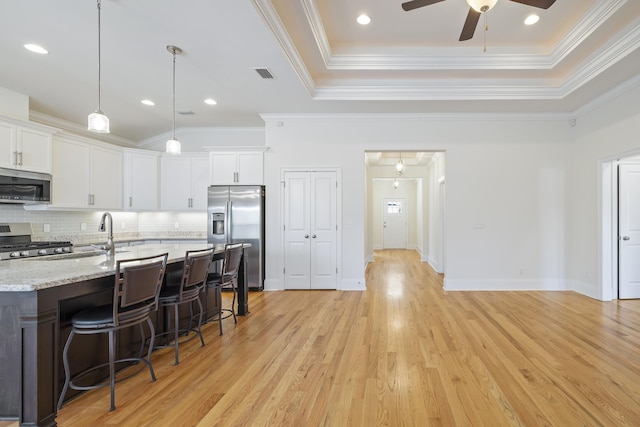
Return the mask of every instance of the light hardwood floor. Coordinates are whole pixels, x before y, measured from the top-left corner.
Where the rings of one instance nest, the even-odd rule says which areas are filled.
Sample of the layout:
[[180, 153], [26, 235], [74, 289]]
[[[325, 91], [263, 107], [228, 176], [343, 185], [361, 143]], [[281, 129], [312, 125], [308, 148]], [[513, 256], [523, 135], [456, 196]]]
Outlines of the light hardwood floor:
[[441, 279], [412, 251], [376, 251], [375, 261], [367, 268], [367, 292], [301, 291], [250, 293], [251, 316], [239, 318], [237, 326], [227, 319], [224, 336], [218, 337], [216, 323], [205, 326], [206, 348], [194, 340], [180, 348], [180, 365], [174, 366], [171, 348], [154, 353], [153, 360], [158, 380], [152, 384], [145, 372], [116, 386], [116, 412], [108, 412], [108, 388], [92, 391], [65, 405], [58, 414], [59, 426], [320, 426], [640, 426], [640, 301], [599, 302], [572, 292], [443, 292]]

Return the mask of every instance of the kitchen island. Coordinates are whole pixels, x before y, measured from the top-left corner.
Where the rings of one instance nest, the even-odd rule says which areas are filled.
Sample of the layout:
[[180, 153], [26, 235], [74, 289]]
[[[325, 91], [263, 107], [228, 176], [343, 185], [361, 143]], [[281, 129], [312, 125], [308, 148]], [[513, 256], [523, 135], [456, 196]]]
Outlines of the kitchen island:
[[[167, 271], [181, 269], [186, 251], [212, 247], [205, 243], [194, 244], [154, 244], [122, 247], [116, 250], [115, 258], [109, 259], [103, 254], [93, 252], [68, 254], [4, 261], [0, 262], [0, 419], [20, 419], [20, 425], [39, 426], [55, 426], [56, 405], [59, 394], [61, 377], [61, 349], [67, 335], [72, 315], [84, 308], [110, 302], [113, 297], [115, 260], [142, 257], [165, 253], [169, 253]], [[244, 275], [247, 262], [243, 262], [238, 281], [238, 315], [248, 315], [247, 287]], [[135, 332], [122, 335], [119, 350], [124, 354], [139, 344], [139, 337]], [[94, 363], [104, 355], [91, 353], [83, 355], [82, 363]], [[224, 251], [224, 246], [215, 246], [215, 252], [219, 258]], [[87, 351], [97, 348], [89, 345]], [[158, 326], [158, 332], [162, 332], [162, 327]]]

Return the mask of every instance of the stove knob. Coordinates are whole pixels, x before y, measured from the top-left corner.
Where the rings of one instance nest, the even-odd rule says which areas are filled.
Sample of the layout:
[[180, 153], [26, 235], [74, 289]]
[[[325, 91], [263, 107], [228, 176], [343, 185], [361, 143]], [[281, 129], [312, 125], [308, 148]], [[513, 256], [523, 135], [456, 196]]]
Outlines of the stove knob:
[[45, 255], [47, 254], [47, 250], [45, 249], [41, 249], [37, 251], [38, 255]]
[[54, 253], [55, 253], [59, 254], [63, 252], [63, 248], [56, 248], [54, 249]]
[[20, 254], [20, 256], [29, 256], [29, 252], [27, 251], [21, 251]]
[[20, 253], [18, 252], [11, 252], [10, 255], [11, 258], [20, 257]]

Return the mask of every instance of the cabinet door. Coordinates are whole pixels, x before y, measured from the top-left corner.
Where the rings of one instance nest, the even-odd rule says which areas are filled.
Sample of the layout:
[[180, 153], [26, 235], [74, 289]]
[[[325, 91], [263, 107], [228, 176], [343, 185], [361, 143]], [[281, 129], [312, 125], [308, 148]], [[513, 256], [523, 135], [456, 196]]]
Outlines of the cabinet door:
[[91, 185], [92, 189], [91, 206], [97, 209], [122, 209], [122, 152], [118, 150], [113, 150], [100, 147], [92, 147], [91, 170]]
[[262, 185], [264, 180], [263, 175], [263, 152], [237, 152], [237, 184], [246, 185]]
[[52, 206], [57, 207], [83, 208], [88, 207], [90, 190], [90, 178], [91, 156], [90, 147], [84, 144], [78, 142], [62, 140], [57, 140], [53, 142], [52, 167]]
[[192, 174], [191, 187], [191, 197], [192, 199], [191, 208], [195, 210], [201, 209], [206, 212], [208, 200], [207, 202], [208, 194], [207, 196], [209, 172], [209, 158], [194, 158], [192, 161], [191, 170]]
[[4, 123], [0, 123], [0, 167], [7, 168], [15, 168], [16, 138], [16, 126]]
[[235, 177], [236, 179], [237, 165], [237, 156], [235, 152], [212, 152], [210, 155], [211, 173], [211, 177], [210, 181], [211, 185], [232, 185], [236, 184]]
[[191, 159], [187, 157], [181, 156], [172, 157], [166, 156], [161, 157], [161, 206], [162, 210], [188, 210], [190, 205], [191, 191]]
[[19, 160], [18, 167], [25, 170], [46, 173], [50, 173], [52, 165], [51, 157], [52, 149], [51, 134], [18, 127], [17, 129], [18, 133], [17, 139], [18, 143]]
[[127, 152], [124, 156], [124, 186], [125, 190], [123, 204], [124, 208], [130, 210], [158, 210], [158, 157], [155, 155], [149, 155], [142, 153], [131, 153]]

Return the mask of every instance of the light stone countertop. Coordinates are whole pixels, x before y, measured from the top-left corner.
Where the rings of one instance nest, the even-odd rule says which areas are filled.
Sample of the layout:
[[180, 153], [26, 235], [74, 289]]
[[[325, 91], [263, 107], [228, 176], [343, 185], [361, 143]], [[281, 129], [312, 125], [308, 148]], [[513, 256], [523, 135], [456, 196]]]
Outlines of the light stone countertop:
[[[65, 255], [57, 255], [0, 261], [0, 292], [28, 292], [113, 275], [115, 271], [115, 261], [119, 260], [150, 256], [168, 253], [168, 263], [183, 261], [186, 251], [210, 248], [211, 244], [203, 243], [150, 244], [135, 246], [129, 246], [117, 249], [115, 259], [108, 260], [105, 254], [99, 253], [93, 256], [77, 257], [84, 252], [76, 252]], [[216, 252], [224, 251], [224, 245], [217, 245]]]

